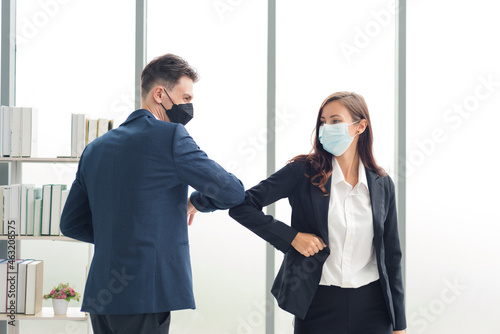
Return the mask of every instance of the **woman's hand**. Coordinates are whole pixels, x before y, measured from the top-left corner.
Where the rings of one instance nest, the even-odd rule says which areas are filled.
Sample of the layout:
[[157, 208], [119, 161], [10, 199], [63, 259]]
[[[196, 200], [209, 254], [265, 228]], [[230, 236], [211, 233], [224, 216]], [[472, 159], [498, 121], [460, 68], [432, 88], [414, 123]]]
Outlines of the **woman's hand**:
[[393, 331], [393, 334], [405, 334], [405, 330], [400, 330], [398, 331]]
[[326, 245], [322, 239], [314, 234], [304, 233], [299, 232], [292, 242], [292, 246], [300, 253], [306, 257], [312, 256], [322, 250]]
[[188, 219], [188, 223], [189, 227], [193, 222], [194, 218], [194, 216], [198, 211], [191, 202], [189, 198], [188, 197], [187, 213]]

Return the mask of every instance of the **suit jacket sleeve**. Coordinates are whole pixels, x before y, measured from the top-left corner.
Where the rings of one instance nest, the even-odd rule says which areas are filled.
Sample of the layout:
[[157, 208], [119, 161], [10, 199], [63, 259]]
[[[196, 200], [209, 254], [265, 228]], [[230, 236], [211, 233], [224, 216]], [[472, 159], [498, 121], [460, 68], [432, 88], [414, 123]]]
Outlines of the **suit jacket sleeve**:
[[243, 225], [278, 249], [283, 252], [287, 252], [290, 247], [291, 243], [298, 233], [294, 228], [280, 221], [275, 219], [270, 215], [266, 215], [262, 212], [262, 208], [277, 201], [282, 198], [288, 197], [293, 191], [298, 181], [304, 173], [303, 167], [303, 163], [293, 162], [288, 164], [280, 170], [272, 175], [268, 178], [246, 192], [244, 203], [229, 210], [229, 215]]
[[404, 302], [404, 291], [402, 279], [401, 262], [402, 254], [400, 244], [398, 229], [395, 195], [395, 189], [393, 181], [388, 176], [389, 180], [390, 198], [389, 202], [388, 213], [385, 223], [384, 229], [385, 261], [393, 301], [396, 327], [393, 330], [402, 330], [406, 328], [406, 322]]
[[61, 216], [60, 227], [62, 234], [68, 237], [85, 242], [94, 243], [93, 229], [91, 212], [87, 194], [80, 180], [80, 174], [78, 170], [76, 178], [72, 185], [65, 205]]
[[174, 135], [172, 151], [173, 152], [174, 162], [180, 181], [193, 187], [196, 191], [192, 193], [190, 197], [191, 202], [199, 212], [209, 212], [220, 209], [227, 209], [243, 202], [244, 198], [244, 187], [240, 180], [212, 160], [203, 152], [189, 135], [183, 126], [179, 124], [176, 128]]

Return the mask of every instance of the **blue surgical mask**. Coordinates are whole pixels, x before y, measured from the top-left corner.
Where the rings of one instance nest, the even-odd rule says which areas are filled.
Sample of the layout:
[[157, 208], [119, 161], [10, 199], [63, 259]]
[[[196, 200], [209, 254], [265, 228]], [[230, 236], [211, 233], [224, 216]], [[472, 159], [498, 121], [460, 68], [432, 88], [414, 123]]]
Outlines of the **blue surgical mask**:
[[350, 136], [348, 130], [348, 126], [353, 124], [359, 122], [359, 120], [349, 124], [345, 123], [329, 124], [324, 124], [320, 126], [319, 131], [319, 140], [325, 150], [335, 156], [341, 156], [347, 150], [357, 134], [353, 137]]

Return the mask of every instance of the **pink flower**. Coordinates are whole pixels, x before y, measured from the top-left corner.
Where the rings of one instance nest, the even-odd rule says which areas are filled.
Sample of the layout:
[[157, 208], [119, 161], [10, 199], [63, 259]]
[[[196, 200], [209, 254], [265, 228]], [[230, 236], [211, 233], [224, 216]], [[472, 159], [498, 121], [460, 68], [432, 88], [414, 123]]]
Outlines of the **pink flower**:
[[56, 291], [54, 288], [50, 293], [50, 295], [54, 295], [56, 292]]

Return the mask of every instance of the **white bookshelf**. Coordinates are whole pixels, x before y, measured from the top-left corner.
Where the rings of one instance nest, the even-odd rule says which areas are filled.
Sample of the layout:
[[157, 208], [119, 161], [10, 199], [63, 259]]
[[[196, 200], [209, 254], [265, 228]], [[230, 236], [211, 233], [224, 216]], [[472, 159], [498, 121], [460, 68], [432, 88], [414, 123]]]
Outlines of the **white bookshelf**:
[[22, 162], [43, 163], [78, 163], [80, 158], [64, 157], [49, 158], [27, 157], [19, 157], [15, 158], [7, 157], [0, 157], [0, 162]]
[[22, 164], [25, 163], [78, 163], [80, 158], [62, 157], [52, 157], [46, 158], [34, 157], [36, 158], [28, 157], [15, 157], [17, 158], [9, 157], [0, 157], [0, 163], [9, 163], [10, 165], [9, 171], [10, 179], [10, 184], [22, 184]]
[[[65, 236], [15, 236], [15, 240], [34, 240], [61, 241], [78, 242], [80, 242], [76, 240]], [[9, 236], [0, 235], [0, 240], [9, 240]]]
[[[34, 315], [16, 314], [15, 316], [16, 320], [62, 320], [85, 321], [88, 319], [88, 313], [80, 311], [80, 307], [68, 307], [67, 313], [63, 315], [54, 315], [53, 308], [51, 307], [43, 307], [41, 312]], [[5, 314], [0, 314], [0, 320], [5, 320], [10, 321], [9, 316]], [[18, 324], [15, 325], [18, 327]]]
[[[88, 314], [80, 311], [80, 307], [69, 307], [66, 315], [54, 315], [53, 307], [42, 307], [42, 311], [34, 315], [15, 314], [16, 326], [7, 325], [7, 334], [16, 334], [20, 333], [19, 325], [18, 321], [33, 320], [61, 320], [84, 321], [88, 321]], [[44, 158], [39, 157], [35, 158], [27, 157], [0, 157], [0, 163], [9, 163], [9, 184], [22, 184], [22, 165], [26, 163], [52, 163], [56, 164], [63, 163], [69, 163], [73, 164], [79, 162], [79, 158], [65, 157], [52, 157]], [[15, 236], [16, 246], [16, 259], [20, 255], [20, 241], [39, 240], [73, 242], [80, 242], [64, 236]], [[89, 244], [89, 264], [93, 255], [93, 247]], [[0, 320], [8, 321], [10, 320], [7, 314], [0, 314]], [[9, 236], [0, 236], [0, 240], [9, 240]]]

